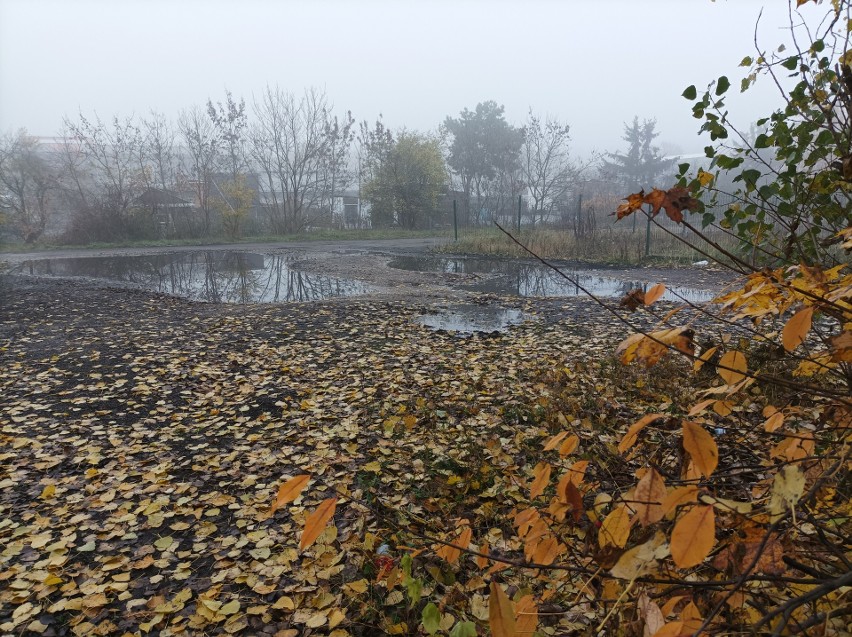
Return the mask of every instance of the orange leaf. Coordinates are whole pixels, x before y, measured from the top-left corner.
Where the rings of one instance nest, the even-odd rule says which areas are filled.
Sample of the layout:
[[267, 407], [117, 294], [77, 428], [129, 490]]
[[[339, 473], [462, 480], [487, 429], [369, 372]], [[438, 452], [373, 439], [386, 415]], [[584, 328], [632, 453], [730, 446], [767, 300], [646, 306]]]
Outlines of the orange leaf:
[[666, 496], [666, 488], [663, 479], [653, 468], [646, 472], [637, 485], [634, 496], [634, 507], [637, 511], [637, 516], [641, 526], [645, 527], [662, 519], [664, 515], [662, 504]]
[[533, 472], [535, 477], [530, 490], [530, 499], [534, 499], [544, 491], [549, 482], [551, 474], [551, 465], [548, 463], [538, 463]]
[[653, 286], [645, 293], [644, 298], [644, 302], [646, 306], [649, 306], [659, 299], [665, 292], [666, 288], [664, 284], [660, 283]]
[[696, 467], [705, 477], [709, 477], [717, 467], [719, 458], [718, 446], [710, 434], [701, 426], [701, 425], [683, 420], [683, 443], [684, 447], [691, 457]]
[[335, 512], [337, 502], [337, 498], [333, 497], [325, 500], [310, 514], [306, 520], [300, 543], [300, 550], [304, 550], [314, 542], [324, 530], [327, 524], [332, 518]]
[[625, 434], [618, 447], [619, 452], [623, 453], [632, 447], [636, 442], [639, 432], [647, 425], [666, 416], [663, 414], [647, 414], [641, 418], [630, 427]]
[[622, 548], [626, 545], [630, 532], [630, 514], [626, 505], [619, 505], [610, 512], [603, 522], [599, 531], [598, 540], [601, 548], [611, 545]]
[[533, 557], [533, 561], [539, 564], [550, 565], [561, 551], [562, 547], [556, 539], [552, 536], [548, 536], [541, 541], [536, 548]]
[[537, 630], [538, 624], [538, 613], [536, 604], [532, 595], [525, 595], [515, 604], [516, 631], [518, 635], [531, 635]]
[[563, 439], [567, 436], [569, 432], [563, 431], [551, 437], [545, 445], [542, 451], [549, 451], [556, 448]]
[[456, 540], [449, 542], [456, 546], [442, 545], [436, 552], [437, 555], [451, 564], [454, 564], [459, 558], [461, 554], [461, 549], [468, 549], [472, 538], [472, 529], [469, 527], [464, 527], [462, 531]]
[[744, 379], [747, 368], [747, 364], [745, 356], [740, 351], [729, 351], [722, 356], [717, 367], [717, 372], [728, 385], [733, 385]]
[[713, 507], [708, 505], [699, 505], [691, 508], [686, 514], [679, 518], [672, 532], [670, 547], [673, 560], [679, 568], [688, 568], [699, 564], [707, 557], [715, 542], [715, 520]]
[[309, 481], [311, 476], [307, 474], [298, 475], [288, 480], [280, 486], [275, 500], [272, 505], [272, 509], [273, 514], [280, 507], [297, 499], [301, 492], [305, 487]]
[[783, 412], [775, 411], [764, 421], [763, 426], [765, 431], [769, 433], [773, 432], [780, 428], [784, 421], [784, 416]]
[[559, 448], [559, 452], [560, 456], [564, 456], [568, 455], [577, 449], [579, 442], [579, 438], [577, 435], [573, 435], [566, 439], [563, 443]]
[[785, 350], [789, 352], [797, 348], [805, 339], [812, 326], [812, 319], [815, 307], [811, 306], [802, 309], [792, 316], [785, 325], [782, 331], [782, 343]]
[[662, 505], [664, 515], [666, 515], [677, 507], [686, 504], [696, 503], [698, 496], [698, 488], [693, 485], [674, 488], [665, 498]]
[[644, 200], [644, 190], [637, 193], [631, 194], [626, 199], [627, 203], [621, 204], [614, 213], [617, 217], [617, 221], [631, 214], [642, 207]]
[[489, 623], [491, 631], [493, 637], [517, 637], [518, 634], [511, 602], [500, 586], [496, 582], [492, 581], [490, 585], [489, 608]]
[[665, 624], [657, 631], [653, 634], [653, 637], [679, 637], [682, 633], [684, 626], [682, 621], [674, 621]]
[[581, 461], [574, 462], [568, 469], [565, 475], [569, 477], [568, 479], [576, 485], [579, 485], [583, 480], [590, 461], [584, 460], [579, 460]]

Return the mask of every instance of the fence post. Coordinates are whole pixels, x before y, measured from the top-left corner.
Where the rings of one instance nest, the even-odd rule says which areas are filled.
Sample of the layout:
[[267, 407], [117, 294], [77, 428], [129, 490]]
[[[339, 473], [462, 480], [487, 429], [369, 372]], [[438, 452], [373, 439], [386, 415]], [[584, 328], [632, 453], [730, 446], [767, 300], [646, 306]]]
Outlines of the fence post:
[[650, 212], [646, 212], [647, 220], [646, 230], [645, 245], [645, 257], [649, 256], [650, 249], [651, 229], [651, 217]]
[[518, 197], [518, 216], [517, 229], [519, 233], [521, 229], [521, 216], [522, 198], [520, 194]]
[[453, 201], [453, 212], [454, 228], [454, 232], [455, 242], [459, 241], [458, 240], [458, 234], [457, 211], [457, 203], [455, 199]]

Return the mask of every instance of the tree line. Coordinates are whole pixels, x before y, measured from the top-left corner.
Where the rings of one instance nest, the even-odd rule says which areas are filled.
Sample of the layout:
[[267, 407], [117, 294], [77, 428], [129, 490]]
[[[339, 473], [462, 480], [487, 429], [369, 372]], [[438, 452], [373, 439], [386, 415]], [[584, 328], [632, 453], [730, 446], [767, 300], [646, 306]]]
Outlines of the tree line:
[[155, 238], [164, 235], [194, 237], [227, 236], [233, 239], [248, 231], [278, 234], [298, 233], [317, 227], [362, 225], [419, 229], [447, 226], [452, 220], [452, 201], [457, 201], [460, 224], [486, 224], [495, 218], [514, 217], [520, 196], [524, 199], [526, 222], [534, 224], [549, 220], [566, 207], [578, 184], [594, 172], [620, 189], [646, 186], [671, 166], [652, 142], [657, 136], [654, 119], [625, 125], [626, 150], [583, 162], [572, 156], [569, 124], [530, 112], [520, 127], [507, 122], [503, 106], [488, 100], [445, 120], [434, 131], [390, 130], [381, 120], [356, 122], [350, 111], [337, 115], [325, 92], [310, 88], [300, 95], [269, 86], [249, 104], [226, 90], [223, 100], [183, 109], [174, 122], [158, 111], [139, 117], [65, 116], [58, 137], [49, 140], [33, 137], [24, 130], [5, 134], [0, 141], [0, 218], [5, 238], [33, 243], [53, 233], [72, 243]]

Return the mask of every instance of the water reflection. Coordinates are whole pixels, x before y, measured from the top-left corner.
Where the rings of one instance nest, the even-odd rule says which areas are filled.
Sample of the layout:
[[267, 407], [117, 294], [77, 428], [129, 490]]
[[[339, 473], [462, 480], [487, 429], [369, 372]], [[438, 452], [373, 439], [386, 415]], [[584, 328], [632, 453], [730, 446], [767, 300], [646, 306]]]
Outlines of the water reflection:
[[[577, 283], [572, 283], [549, 268], [537, 263], [492, 259], [469, 259], [446, 257], [427, 257], [415, 256], [397, 258], [388, 263], [392, 267], [406, 270], [469, 274], [486, 274], [491, 276], [481, 281], [464, 286], [477, 291], [526, 297], [563, 297], [584, 295], [580, 286], [599, 297], [622, 297], [632, 289], [649, 287], [647, 281], [625, 280], [589, 271], [565, 270], [566, 274]], [[681, 297], [692, 302], [710, 301], [715, 295], [713, 291], [668, 286], [663, 299], [677, 301]]]
[[462, 333], [484, 332], [488, 333], [505, 331], [509, 326], [520, 324], [527, 318], [521, 311], [497, 306], [487, 306], [468, 304], [455, 304], [436, 312], [420, 316], [415, 320], [419, 323], [433, 329], [451, 331]]
[[94, 278], [132, 284], [154, 291], [215, 303], [240, 303], [308, 301], [363, 294], [370, 291], [369, 287], [359, 282], [304, 272], [290, 267], [295, 259], [291, 256], [225, 251], [200, 251], [127, 257], [92, 257], [47, 259], [24, 262], [19, 271], [32, 275]]

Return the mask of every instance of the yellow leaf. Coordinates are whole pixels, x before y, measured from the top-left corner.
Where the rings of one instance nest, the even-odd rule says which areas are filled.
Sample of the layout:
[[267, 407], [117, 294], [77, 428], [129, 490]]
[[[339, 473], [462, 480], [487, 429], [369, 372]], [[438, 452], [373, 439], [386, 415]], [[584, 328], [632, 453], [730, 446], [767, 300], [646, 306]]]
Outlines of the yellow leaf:
[[637, 485], [635, 492], [633, 505], [637, 512], [638, 520], [643, 527], [661, 520], [664, 516], [662, 504], [667, 495], [664, 480], [657, 471], [652, 468], [645, 473]]
[[715, 542], [715, 519], [713, 507], [706, 505], [698, 505], [692, 507], [687, 513], [679, 518], [672, 532], [670, 549], [673, 560], [679, 568], [688, 568], [699, 564], [707, 557]]
[[618, 448], [619, 452], [624, 453], [634, 445], [637, 439], [639, 432], [649, 424], [659, 419], [664, 417], [664, 414], [647, 414], [634, 423], [627, 431], [619, 444]]
[[354, 596], [359, 594], [363, 594], [367, 589], [370, 583], [365, 579], [359, 579], [361, 580], [354, 581], [344, 585], [343, 587], [344, 593], [350, 596]]
[[518, 634], [511, 602], [500, 586], [493, 579], [490, 586], [489, 609], [489, 625], [491, 629], [491, 633], [493, 637], [517, 637]]
[[631, 524], [629, 511], [626, 505], [619, 505], [613, 509], [603, 521], [598, 536], [598, 541], [601, 548], [611, 545], [622, 549], [626, 544], [629, 537]]
[[659, 560], [665, 557], [669, 552], [664, 533], [658, 531], [652, 539], [623, 553], [610, 572], [615, 577], [631, 581], [652, 571]]
[[233, 600], [223, 605], [218, 609], [218, 613], [222, 615], [232, 615], [236, 613], [240, 610], [240, 602], [237, 600]]
[[782, 330], [782, 343], [785, 350], [789, 352], [794, 350], [805, 340], [812, 325], [812, 319], [815, 307], [811, 306], [800, 310], [789, 319]]
[[801, 470], [795, 465], [785, 465], [783, 471], [779, 471], [774, 478], [769, 508], [770, 512], [770, 520], [773, 522], [780, 518], [787, 508], [794, 509], [795, 505], [803, 494], [805, 485], [805, 477]]
[[696, 467], [705, 477], [709, 477], [718, 465], [719, 454], [717, 444], [710, 434], [701, 426], [701, 425], [683, 420], [683, 443], [684, 447], [691, 457]]
[[42, 499], [49, 499], [55, 497], [56, 489], [55, 485], [47, 485], [43, 490], [39, 497]]
[[275, 512], [280, 507], [297, 499], [309, 481], [311, 476], [307, 474], [298, 475], [288, 480], [280, 486], [275, 500], [272, 505], [272, 512]]
[[313, 544], [322, 532], [328, 522], [333, 516], [335, 512], [337, 502], [337, 498], [333, 497], [325, 500], [320, 504], [314, 512], [309, 515], [305, 522], [305, 526], [302, 535], [299, 548], [303, 550]]
[[530, 499], [534, 499], [544, 491], [548, 484], [550, 479], [552, 466], [548, 463], [539, 463], [535, 468], [533, 472], [534, 476], [534, 480], [531, 486], [530, 493]]
[[381, 473], [381, 468], [382, 470], [381, 464], [377, 461], [373, 461], [364, 465], [364, 470], [376, 473]]
[[666, 288], [664, 284], [660, 283], [653, 286], [645, 293], [644, 298], [644, 303], [647, 307], [651, 305], [656, 301], [665, 293]]
[[745, 373], [747, 370], [747, 364], [745, 356], [740, 351], [729, 351], [722, 356], [717, 367], [717, 372], [728, 385], [733, 385], [739, 382], [745, 378]]
[[714, 178], [713, 174], [702, 169], [699, 169], [697, 177], [702, 187], [707, 187], [713, 182]]

